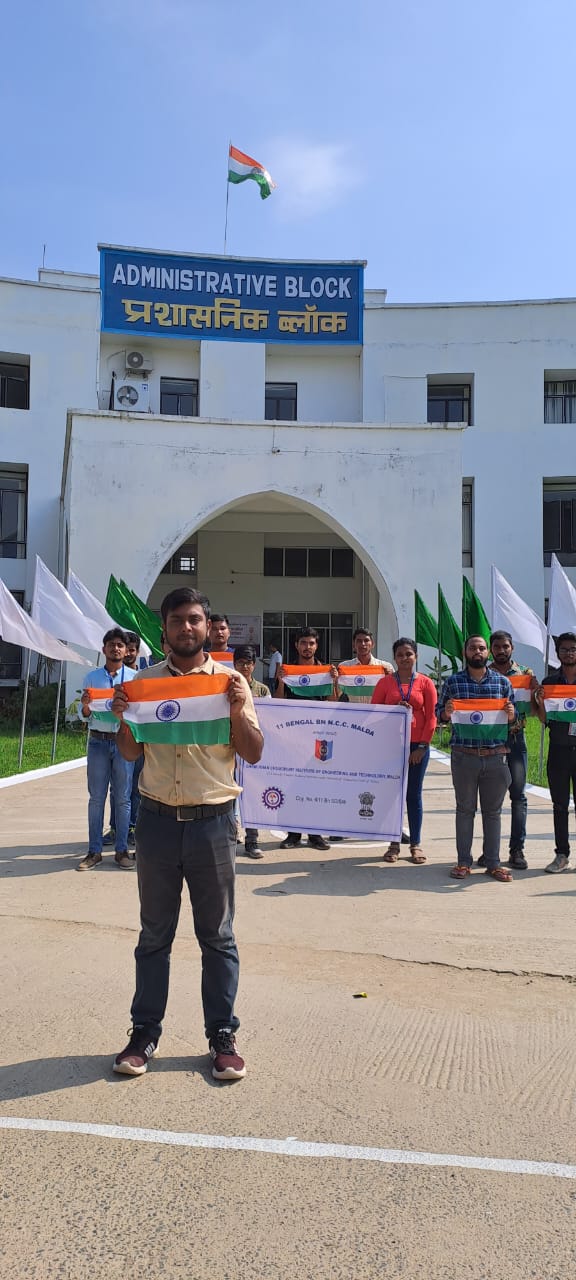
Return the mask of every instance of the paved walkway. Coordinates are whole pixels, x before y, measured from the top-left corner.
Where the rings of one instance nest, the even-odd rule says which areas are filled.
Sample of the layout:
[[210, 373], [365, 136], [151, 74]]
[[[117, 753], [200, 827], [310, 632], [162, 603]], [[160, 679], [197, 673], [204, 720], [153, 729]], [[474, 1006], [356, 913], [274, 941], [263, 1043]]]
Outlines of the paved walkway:
[[[107, 859], [95, 872], [78, 875], [73, 868], [86, 847], [86, 795], [83, 769], [0, 790], [0, 973], [4, 1010], [0, 1056], [0, 1119], [112, 1126], [96, 1133], [0, 1130], [2, 1217], [1, 1276], [88, 1280], [162, 1273], [167, 1280], [315, 1278], [401, 1277], [405, 1280], [573, 1280], [576, 1270], [573, 1221], [576, 1181], [494, 1169], [493, 1160], [575, 1163], [576, 1028], [573, 872], [554, 877], [541, 874], [552, 852], [550, 803], [543, 797], [530, 796], [528, 870], [506, 886], [477, 873], [465, 883], [450, 882], [454, 820], [449, 770], [435, 761], [429, 770], [425, 796], [426, 867], [382, 864], [382, 847], [345, 841], [324, 855], [306, 847], [286, 854], [269, 837], [262, 864], [238, 858], [238, 934], [241, 951], [240, 1045], [250, 1067], [246, 1082], [217, 1086], [207, 1070], [199, 996], [199, 963], [188, 912], [184, 908], [174, 955], [171, 995], [161, 1056], [143, 1080], [116, 1079], [108, 1069], [127, 1028], [137, 924], [136, 882]], [[408, 1153], [446, 1153], [454, 1162], [439, 1168], [362, 1158], [323, 1158], [304, 1144], [296, 1154], [238, 1150], [243, 1138], [290, 1140]], [[162, 1133], [162, 1141], [127, 1141], [126, 1128]], [[198, 1145], [166, 1146], [175, 1132], [205, 1136]], [[487, 1157], [487, 1170], [461, 1168], [462, 1157]], [[232, 1150], [214, 1149], [221, 1137], [231, 1139]]]

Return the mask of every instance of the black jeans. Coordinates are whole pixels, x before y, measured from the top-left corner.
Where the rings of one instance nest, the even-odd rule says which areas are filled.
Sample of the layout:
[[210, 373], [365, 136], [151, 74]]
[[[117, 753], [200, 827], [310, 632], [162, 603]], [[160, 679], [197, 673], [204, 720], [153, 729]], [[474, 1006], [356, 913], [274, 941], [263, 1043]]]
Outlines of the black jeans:
[[510, 850], [523, 850], [526, 836], [527, 802], [525, 791], [527, 768], [527, 750], [524, 732], [520, 731], [514, 736], [509, 738], [509, 752], [507, 760], [511, 776], [511, 784], [509, 788], [509, 793], [511, 804], [511, 815]]
[[547, 775], [553, 807], [553, 813], [556, 854], [570, 857], [570, 848], [568, 830], [568, 821], [571, 785], [576, 804], [576, 743], [568, 745], [550, 743], [547, 764]]
[[233, 931], [235, 876], [236, 822], [233, 811], [194, 821], [181, 821], [150, 811], [141, 803], [136, 828], [136, 859], [141, 911], [141, 930], [136, 950], [136, 988], [131, 1010], [132, 1024], [145, 1027], [155, 1038], [159, 1038], [168, 997], [170, 956], [179, 916], [183, 883], [187, 884], [192, 907], [195, 934], [202, 953], [202, 997], [206, 1036], [210, 1036], [221, 1027], [238, 1028], [239, 1022], [234, 1013], [239, 973], [239, 957]]

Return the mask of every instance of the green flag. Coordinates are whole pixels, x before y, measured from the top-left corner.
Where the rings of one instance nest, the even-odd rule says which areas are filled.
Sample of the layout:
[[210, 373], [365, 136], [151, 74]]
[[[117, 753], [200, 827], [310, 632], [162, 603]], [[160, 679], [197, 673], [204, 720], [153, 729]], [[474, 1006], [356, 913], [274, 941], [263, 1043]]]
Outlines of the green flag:
[[441, 652], [450, 658], [452, 665], [453, 672], [457, 671], [462, 662], [464, 641], [462, 634], [449, 608], [440, 585], [438, 585], [438, 646]]
[[465, 639], [473, 635], [482, 636], [489, 645], [491, 627], [481, 602], [474, 591], [468, 579], [464, 575], [463, 580], [462, 613], [462, 628]]
[[143, 605], [124, 583], [118, 581], [111, 574], [106, 597], [106, 609], [124, 629], [134, 631], [146, 642], [157, 657], [163, 656], [160, 640], [161, 624], [153, 613], [154, 627], [143, 613], [143, 609], [147, 615], [151, 613], [147, 606]]
[[438, 627], [437, 623], [430, 612], [419, 593], [415, 590], [414, 594], [415, 600], [415, 641], [417, 645], [423, 644], [438, 650]]
[[146, 641], [157, 655], [162, 654], [161, 641], [162, 626], [160, 620], [154, 612], [121, 580], [120, 585], [131, 605], [133, 614], [139, 624], [134, 628]]

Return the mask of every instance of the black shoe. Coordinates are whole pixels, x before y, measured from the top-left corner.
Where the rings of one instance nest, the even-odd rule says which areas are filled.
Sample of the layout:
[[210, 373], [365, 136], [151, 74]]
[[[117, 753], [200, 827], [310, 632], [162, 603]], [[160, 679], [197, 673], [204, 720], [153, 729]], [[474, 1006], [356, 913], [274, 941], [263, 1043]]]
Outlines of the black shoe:
[[528, 869], [528, 864], [522, 848], [519, 848], [514, 850], [511, 849], [509, 854], [508, 865], [517, 870], [523, 870]]
[[330, 843], [325, 838], [320, 835], [308, 835], [308, 843], [310, 847], [323, 851], [331, 849]]
[[484, 853], [477, 860], [477, 865], [486, 869], [487, 865]]
[[289, 834], [285, 840], [280, 844], [280, 849], [290, 849], [300, 847], [301, 843], [301, 835], [295, 835]]
[[123, 1075], [138, 1076], [144, 1074], [147, 1069], [149, 1059], [157, 1055], [157, 1040], [143, 1027], [133, 1027], [128, 1044], [124, 1050], [113, 1059], [112, 1070]]
[[263, 858], [263, 853], [256, 841], [245, 841], [244, 851], [247, 857], [255, 860], [259, 860]]
[[409, 832], [402, 830], [401, 839], [401, 844], [410, 844], [411, 840]]

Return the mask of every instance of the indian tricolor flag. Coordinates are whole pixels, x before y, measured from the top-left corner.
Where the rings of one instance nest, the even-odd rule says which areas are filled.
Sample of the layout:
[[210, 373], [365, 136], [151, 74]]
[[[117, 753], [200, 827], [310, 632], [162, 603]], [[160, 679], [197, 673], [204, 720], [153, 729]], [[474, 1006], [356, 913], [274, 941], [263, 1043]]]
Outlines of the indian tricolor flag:
[[351, 701], [368, 698], [373, 692], [380, 679], [385, 675], [385, 668], [380, 664], [375, 663], [366, 665], [355, 665], [347, 666], [343, 664], [338, 667], [338, 683], [341, 690], [345, 692]]
[[112, 701], [114, 696], [114, 690], [110, 688], [105, 689], [101, 688], [89, 688], [88, 692], [90, 696], [89, 706], [93, 719], [106, 731], [119, 728], [120, 722], [118, 718], [114, 716], [111, 710]]
[[519, 675], [510, 675], [508, 678], [514, 690], [515, 703], [519, 720], [532, 713], [530, 683], [531, 685], [532, 675], [521, 674]]
[[160, 744], [181, 744], [205, 746], [228, 744], [230, 740], [230, 707], [227, 693], [230, 681], [228, 674], [199, 674], [182, 677], [170, 677], [132, 681], [123, 686], [129, 702], [123, 716], [137, 742]]
[[564, 685], [544, 685], [544, 705], [546, 712], [547, 720], [553, 721], [576, 722], [576, 686]]
[[209, 657], [215, 662], [217, 662], [231, 669], [234, 667], [234, 654], [230, 651], [223, 651], [221, 652], [210, 652]]
[[469, 699], [454, 699], [451, 721], [456, 742], [460, 739], [476, 742], [480, 746], [487, 742], [506, 742], [509, 731], [507, 701], [503, 698], [473, 698]]
[[329, 665], [284, 665], [284, 682], [294, 694], [306, 698], [318, 698], [331, 696], [334, 688]]
[[228, 181], [235, 184], [239, 184], [249, 179], [253, 179], [259, 184], [261, 198], [265, 200], [276, 186], [269, 172], [258, 162], [230, 144], [229, 150]]

